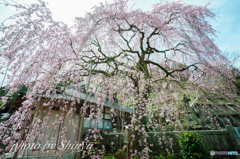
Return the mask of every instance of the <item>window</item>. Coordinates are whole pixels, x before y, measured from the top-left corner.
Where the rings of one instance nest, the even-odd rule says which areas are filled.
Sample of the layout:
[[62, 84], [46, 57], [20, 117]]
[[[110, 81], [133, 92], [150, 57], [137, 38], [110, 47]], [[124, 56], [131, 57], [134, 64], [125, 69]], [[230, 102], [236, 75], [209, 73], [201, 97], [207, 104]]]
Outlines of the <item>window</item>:
[[107, 129], [112, 129], [112, 122], [109, 120], [104, 120], [104, 127], [102, 128]]

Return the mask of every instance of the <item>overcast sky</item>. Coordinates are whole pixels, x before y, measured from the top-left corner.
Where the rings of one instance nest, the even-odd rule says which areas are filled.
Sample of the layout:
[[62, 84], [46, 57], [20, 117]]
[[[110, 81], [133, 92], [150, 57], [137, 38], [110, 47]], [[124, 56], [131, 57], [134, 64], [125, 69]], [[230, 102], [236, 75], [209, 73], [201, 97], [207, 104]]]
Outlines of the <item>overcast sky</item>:
[[[215, 38], [215, 42], [218, 46], [223, 52], [229, 52], [233, 54], [240, 54], [240, 1], [238, 0], [183, 0], [183, 2], [196, 5], [205, 5], [210, 3], [209, 7], [213, 12], [217, 14], [216, 20], [211, 20], [210, 22], [217, 31], [217, 37]], [[98, 5], [101, 2], [105, 2], [105, 0], [45, 0], [48, 2], [50, 10], [52, 11], [55, 20], [62, 21], [70, 25], [73, 24], [74, 17], [83, 17], [86, 12], [91, 10], [94, 5]], [[152, 6], [161, 0], [133, 0], [135, 4], [134, 8], [141, 8], [145, 10], [150, 10]], [[10, 10], [0, 6], [0, 21], [1, 21], [10, 14]], [[16, 0], [16, 2], [21, 3], [21, 2], [26, 3], [30, 3], [34, 0]], [[106, 0], [110, 2], [114, 0]], [[240, 64], [238, 67], [240, 68]]]

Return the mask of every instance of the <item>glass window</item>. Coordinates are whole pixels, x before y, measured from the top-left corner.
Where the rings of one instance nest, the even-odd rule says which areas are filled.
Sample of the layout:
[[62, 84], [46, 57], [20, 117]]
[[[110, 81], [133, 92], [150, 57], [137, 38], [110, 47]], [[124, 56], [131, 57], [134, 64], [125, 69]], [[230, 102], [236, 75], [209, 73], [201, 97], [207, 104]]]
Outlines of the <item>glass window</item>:
[[105, 113], [111, 114], [110, 109], [111, 108], [105, 107]]
[[84, 127], [86, 128], [90, 128], [90, 124], [91, 120], [88, 119], [90, 118], [84, 118]]
[[112, 124], [111, 120], [101, 120], [96, 123], [96, 119], [93, 119], [89, 120], [89, 118], [84, 118], [84, 128], [91, 128], [106, 129], [112, 129]]
[[110, 114], [105, 114], [105, 119], [112, 119]]
[[96, 120], [95, 119], [91, 119], [90, 127], [92, 128], [96, 128]]
[[104, 120], [104, 129], [112, 129], [112, 122], [109, 120]]
[[97, 128], [102, 129], [103, 127], [103, 121], [101, 119], [99, 122], [98, 120], [97, 127]]

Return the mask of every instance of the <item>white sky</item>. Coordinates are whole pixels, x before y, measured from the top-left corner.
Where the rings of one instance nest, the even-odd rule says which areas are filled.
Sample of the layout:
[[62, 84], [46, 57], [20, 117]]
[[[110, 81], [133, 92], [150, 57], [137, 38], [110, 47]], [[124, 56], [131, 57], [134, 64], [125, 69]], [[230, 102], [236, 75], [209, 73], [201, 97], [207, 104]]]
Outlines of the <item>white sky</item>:
[[[62, 21], [68, 24], [72, 24], [74, 19], [74, 17], [84, 16], [86, 12], [91, 10], [91, 9], [94, 5], [98, 5], [100, 3], [105, 3], [105, 1], [109, 2], [113, 2], [115, 0], [45, 0], [48, 4], [48, 6], [52, 12], [53, 13], [53, 17], [57, 20]], [[228, 0], [182, 0], [185, 2], [189, 4], [200, 5], [205, 5], [211, 2], [210, 8], [216, 8], [226, 2]], [[132, 4], [131, 5], [135, 4], [133, 8], [140, 8], [146, 10], [147, 10], [151, 9], [152, 5], [159, 2], [161, 0], [132, 0]], [[7, 16], [10, 12], [10, 10], [8, 9], [4, 11], [2, 7], [0, 13], [0, 18], [2, 18], [7, 17]], [[21, 3], [28, 4], [32, 3], [36, 0], [14, 0], [18, 3]], [[172, 1], [178, 1], [176, 0], [169, 0]], [[0, 0], [1, 3], [2, 0]]]
[[[50, 8], [53, 13], [54, 18], [56, 18], [56, 20], [60, 20], [63, 21], [68, 24], [72, 24], [74, 17], [79, 17], [79, 16], [83, 17], [88, 10], [89, 12], [94, 5], [98, 5], [100, 3], [105, 3], [105, 1], [109, 2], [113, 2], [115, 0], [66, 0], [46, 0], [48, 3]], [[157, 3], [161, 0], [131, 0], [134, 2], [130, 5], [134, 5], [134, 8], [140, 8], [148, 10], [150, 10], [153, 4]], [[208, 4], [210, 0], [183, 0], [186, 1], [187, 3], [199, 5], [204, 5]], [[212, 2], [215, 4], [213, 5], [217, 5], [220, 3], [215, 3], [216, 0]], [[222, 0], [217, 0], [221, 3]], [[30, 0], [23, 0], [26, 1], [32, 1]]]
[[[216, 20], [210, 20], [210, 22], [213, 26], [213, 28], [217, 30], [217, 37], [215, 38], [215, 42], [218, 46], [223, 52], [228, 52], [231, 54], [240, 54], [240, 44], [239, 46], [240, 38], [240, 0], [182, 0], [186, 3], [196, 5], [204, 5], [210, 3], [209, 7], [213, 12], [217, 14]], [[90, 11], [93, 6], [98, 4], [102, 2], [104, 4], [105, 0], [49, 0], [45, 0], [49, 3], [49, 7], [53, 14], [53, 17], [57, 20], [62, 21], [70, 25], [73, 24], [74, 17], [83, 17], [86, 12]], [[146, 10], [150, 10], [153, 5], [161, 1], [162, 0], [131, 0], [134, 2], [130, 4], [132, 5], [134, 4], [134, 8], [140, 8]], [[240, 69], [240, 59], [236, 66]], [[106, 0], [108, 2], [112, 2], [115, 0]], [[173, 1], [178, 1], [176, 0], [170, 0]], [[28, 0], [23, 0], [26, 1]]]
[[[218, 36], [216, 39], [216, 43], [222, 51], [237, 52], [239, 53], [240, 49], [240, 45], [238, 43], [240, 40], [240, 0], [183, 0], [185, 3], [197, 5], [205, 5], [210, 3], [209, 8], [213, 10], [213, 12], [217, 13], [217, 21], [211, 20], [210, 22], [217, 31]], [[104, 4], [105, 0], [46, 0], [49, 5], [49, 7], [53, 14], [54, 20], [62, 21], [70, 25], [73, 24], [74, 17], [83, 17], [87, 11], [90, 11], [93, 6], [98, 4], [102, 2]], [[132, 0], [135, 4], [135, 8], [140, 8], [146, 10], [150, 10], [152, 6], [161, 0]], [[35, 0], [15, 0], [18, 2], [30, 3]], [[106, 0], [108, 2], [111, 2], [115, 0]], [[0, 19], [1, 15], [4, 16], [0, 10]], [[173, 1], [178, 1], [176, 0], [170, 0]]]
[[[91, 11], [91, 8], [95, 5], [97, 5], [102, 2], [103, 3], [106, 1], [104, 0], [47, 0], [47, 1], [49, 4], [50, 9], [53, 13], [53, 17], [57, 19], [55, 20], [63, 21], [68, 24], [73, 24], [74, 18], [75, 17], [82, 17], [84, 16], [86, 12]], [[110, 0], [108, 0], [109, 3]]]

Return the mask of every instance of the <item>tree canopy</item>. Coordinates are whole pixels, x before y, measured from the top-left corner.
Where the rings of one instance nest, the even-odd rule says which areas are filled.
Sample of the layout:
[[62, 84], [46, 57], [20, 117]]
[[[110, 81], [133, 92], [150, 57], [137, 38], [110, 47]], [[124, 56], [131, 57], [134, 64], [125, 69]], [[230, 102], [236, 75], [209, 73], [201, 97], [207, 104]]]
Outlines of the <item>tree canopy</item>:
[[[92, 91], [99, 107], [98, 112], [102, 109], [101, 105], [108, 97], [112, 102], [116, 99], [120, 102], [132, 107], [134, 112], [131, 124], [133, 130], [137, 131], [147, 138], [147, 131], [162, 122], [158, 116], [164, 112], [165, 119], [169, 119], [173, 123], [178, 121], [184, 106], [184, 97], [189, 96], [194, 99], [198, 96], [207, 99], [219, 97], [232, 102], [236, 95], [236, 89], [234, 85], [234, 75], [230, 70], [227, 59], [220, 54], [220, 50], [214, 43], [215, 31], [207, 20], [216, 16], [205, 6], [188, 5], [180, 1], [176, 2], [161, 2], [153, 6], [152, 10], [146, 11], [139, 9], [133, 10], [128, 5], [128, 0], [117, 0], [112, 3], [105, 3], [95, 7], [83, 17], [76, 17], [74, 26], [68, 26], [62, 22], [54, 21], [52, 15], [45, 2], [41, 1], [28, 6], [16, 4], [11, 1], [5, 1], [1, 3], [17, 8], [17, 14], [2, 22], [0, 28], [1, 34], [0, 41], [1, 63], [0, 68], [7, 81], [6, 88], [8, 92], [7, 96], [1, 98], [4, 100], [24, 85], [28, 87], [25, 101], [22, 106], [8, 121], [0, 124], [0, 130], [5, 133], [0, 134], [0, 139], [7, 145], [6, 151], [17, 141], [20, 135], [19, 129], [24, 127], [22, 120], [27, 120], [31, 114], [36, 93], [49, 95], [55, 93], [58, 85], [64, 83], [64, 87], [73, 86], [77, 90], [81, 90], [79, 82], [88, 80], [90, 69], [92, 76], [91, 81]], [[145, 148], [139, 152], [139, 156], [145, 156], [152, 150], [148, 143], [144, 143]], [[143, 119], [147, 117], [148, 121], [147, 127], [143, 123]], [[16, 125], [11, 127], [7, 125]]]

